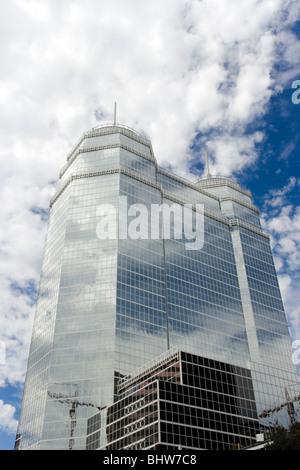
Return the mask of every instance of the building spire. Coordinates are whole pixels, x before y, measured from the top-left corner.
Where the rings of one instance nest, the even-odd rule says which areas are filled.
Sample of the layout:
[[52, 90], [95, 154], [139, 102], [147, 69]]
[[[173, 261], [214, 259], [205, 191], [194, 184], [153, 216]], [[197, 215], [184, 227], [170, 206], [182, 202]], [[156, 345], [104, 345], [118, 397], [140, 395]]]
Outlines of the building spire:
[[117, 102], [115, 102], [114, 107], [114, 125], [116, 125], [116, 118], [117, 106]]
[[207, 174], [206, 176], [207, 178], [211, 178], [212, 176], [209, 169], [209, 162], [206, 149], [205, 149], [206, 165], [207, 170]]

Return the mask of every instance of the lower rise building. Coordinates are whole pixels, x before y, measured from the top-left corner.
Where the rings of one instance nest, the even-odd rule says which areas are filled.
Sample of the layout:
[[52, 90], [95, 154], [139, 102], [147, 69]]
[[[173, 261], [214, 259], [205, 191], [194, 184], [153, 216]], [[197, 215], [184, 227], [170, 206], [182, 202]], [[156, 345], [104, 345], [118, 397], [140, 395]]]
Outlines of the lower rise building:
[[162, 356], [142, 370], [137, 371], [132, 375], [119, 380], [117, 388], [117, 401], [112, 405], [96, 413], [88, 422], [86, 450], [88, 450], [179, 450], [232, 450], [249, 446], [253, 444], [259, 431], [259, 426], [251, 373], [248, 369], [179, 351], [173, 350]]

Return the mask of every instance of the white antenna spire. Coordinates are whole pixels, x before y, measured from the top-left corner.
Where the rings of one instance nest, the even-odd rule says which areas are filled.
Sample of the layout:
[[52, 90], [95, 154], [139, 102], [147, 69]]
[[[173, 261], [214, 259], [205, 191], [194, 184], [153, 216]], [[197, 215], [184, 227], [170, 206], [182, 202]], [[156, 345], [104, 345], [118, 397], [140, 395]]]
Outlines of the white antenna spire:
[[206, 149], [205, 150], [206, 163], [207, 171], [207, 178], [211, 178], [212, 176], [209, 169], [209, 162]]
[[114, 107], [114, 125], [116, 125], [116, 120], [117, 106], [117, 102], [115, 102]]

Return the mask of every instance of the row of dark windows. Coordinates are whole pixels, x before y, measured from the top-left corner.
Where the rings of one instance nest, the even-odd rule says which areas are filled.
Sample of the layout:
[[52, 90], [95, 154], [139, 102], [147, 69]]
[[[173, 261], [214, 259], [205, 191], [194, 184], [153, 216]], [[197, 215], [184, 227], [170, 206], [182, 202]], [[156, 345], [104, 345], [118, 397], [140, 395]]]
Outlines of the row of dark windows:
[[174, 424], [175, 423], [198, 428], [216, 429], [225, 432], [240, 434], [247, 434], [251, 431], [257, 428], [257, 421], [245, 418], [241, 416], [215, 411], [211, 409], [204, 409], [187, 406], [182, 406], [175, 403], [160, 401], [160, 417], [162, 421], [167, 421]]
[[257, 417], [256, 406], [254, 401], [241, 398], [237, 396], [224, 394], [225, 393], [210, 392], [206, 390], [200, 390], [195, 388], [182, 386], [165, 382], [160, 382], [160, 390], [159, 395], [161, 400], [166, 400], [191, 407], [211, 409], [218, 412], [235, 414], [255, 418]]
[[211, 450], [233, 450], [238, 448], [238, 445], [244, 446], [250, 443], [250, 439], [247, 439], [247, 437], [233, 434], [219, 432], [215, 430], [201, 429], [190, 428], [184, 425], [171, 425], [168, 423], [161, 423], [161, 442], [169, 445], [175, 445], [180, 446], [183, 448], [189, 448]]
[[211, 359], [204, 357], [184, 352], [181, 352], [181, 359], [183, 364], [187, 363], [199, 365], [208, 368], [212, 371], [223, 371], [231, 374], [249, 378], [251, 379], [251, 370], [238, 366], [218, 361], [218, 360]]

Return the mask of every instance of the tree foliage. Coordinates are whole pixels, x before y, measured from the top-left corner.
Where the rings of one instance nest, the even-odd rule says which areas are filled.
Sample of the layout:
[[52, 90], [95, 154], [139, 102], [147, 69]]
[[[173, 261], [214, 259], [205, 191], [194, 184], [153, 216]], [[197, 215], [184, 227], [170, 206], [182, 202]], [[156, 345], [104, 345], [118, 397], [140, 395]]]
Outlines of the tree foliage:
[[293, 422], [288, 429], [280, 426], [275, 427], [271, 430], [270, 435], [271, 442], [266, 446], [266, 450], [300, 450], [300, 422]]

